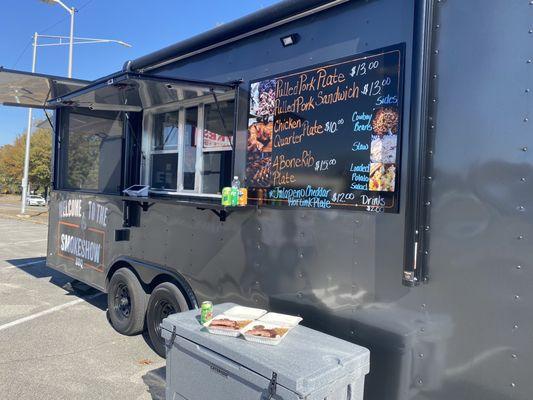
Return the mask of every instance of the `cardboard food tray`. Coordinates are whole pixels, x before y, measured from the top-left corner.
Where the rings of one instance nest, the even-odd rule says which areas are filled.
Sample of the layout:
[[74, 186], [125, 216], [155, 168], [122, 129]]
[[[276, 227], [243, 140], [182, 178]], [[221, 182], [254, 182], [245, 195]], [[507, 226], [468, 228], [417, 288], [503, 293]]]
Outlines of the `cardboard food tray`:
[[230, 319], [236, 321], [250, 321], [250, 318], [245, 319], [245, 318], [230, 317], [224, 314], [220, 314], [204, 324], [204, 327], [212, 334], [227, 336], [234, 337], [238, 337], [241, 333], [240, 329], [235, 330], [233, 329], [227, 329], [216, 327], [211, 327], [212, 322], [221, 319]]
[[[242, 329], [241, 332], [244, 338], [248, 341], [264, 344], [271, 345], [278, 345], [283, 339], [295, 326], [286, 326], [278, 325], [267, 323], [260, 321], [253, 321]], [[252, 329], [256, 326], [262, 326], [266, 329], [285, 329], [286, 331], [280, 336], [274, 338], [268, 337], [257, 336], [246, 333]]]
[[236, 306], [229, 309], [222, 314], [227, 317], [234, 318], [232, 317], [241, 318], [255, 320], [267, 314], [267, 311], [263, 309], [255, 308], [240, 306]]
[[298, 316], [294, 316], [285, 314], [281, 314], [272, 312], [270, 312], [265, 315], [261, 316], [258, 320], [259, 321], [271, 324], [283, 326], [288, 326], [293, 327], [298, 325], [302, 320], [302, 318]]

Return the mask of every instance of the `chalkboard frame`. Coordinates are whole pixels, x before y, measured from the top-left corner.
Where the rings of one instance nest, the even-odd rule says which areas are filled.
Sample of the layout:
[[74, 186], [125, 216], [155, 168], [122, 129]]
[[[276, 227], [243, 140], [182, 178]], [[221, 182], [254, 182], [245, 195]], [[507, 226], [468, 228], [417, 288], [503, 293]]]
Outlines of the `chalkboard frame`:
[[[396, 107], [398, 112], [398, 127], [396, 157], [395, 162], [396, 170], [394, 191], [388, 193], [392, 203], [382, 207], [369, 206], [361, 204], [345, 203], [332, 203], [328, 209], [345, 209], [356, 211], [379, 213], [399, 213], [400, 207], [400, 198], [402, 183], [403, 162], [402, 158], [404, 135], [409, 133], [409, 128], [405, 126], [405, 121], [409, 119], [404, 116], [405, 77], [406, 51], [407, 45], [404, 41], [392, 45], [379, 48], [310, 65], [257, 78], [249, 81], [246, 114], [248, 121], [251, 117], [252, 89], [253, 85], [265, 81], [283, 78], [302, 73], [322, 68], [329, 68], [349, 62], [356, 62], [364, 59], [383, 55], [397, 51], [399, 55], [398, 65], [398, 102]], [[298, 206], [289, 206], [287, 200], [273, 199], [258, 194], [257, 187], [248, 187], [249, 192], [248, 199], [251, 203], [266, 206], [283, 206], [289, 208], [302, 208]], [[248, 168], [248, 148], [245, 152], [246, 166]], [[250, 125], [247, 123], [246, 139], [248, 139]], [[271, 186], [263, 188], [267, 190], [274, 188]], [[248, 177], [245, 173], [245, 181], [248, 182]]]

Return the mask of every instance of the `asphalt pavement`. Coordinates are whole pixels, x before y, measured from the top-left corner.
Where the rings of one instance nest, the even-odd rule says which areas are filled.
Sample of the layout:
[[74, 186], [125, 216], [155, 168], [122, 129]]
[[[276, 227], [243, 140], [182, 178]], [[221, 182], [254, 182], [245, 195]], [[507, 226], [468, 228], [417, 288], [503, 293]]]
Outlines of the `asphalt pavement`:
[[14, 219], [0, 218], [0, 400], [47, 399], [91, 399], [132, 399], [137, 400], [164, 399], [165, 362], [150, 349], [143, 336], [128, 337], [118, 334], [108, 323], [105, 312], [107, 305], [106, 296], [93, 289], [73, 291], [69, 284], [70, 278], [45, 266], [47, 226]]

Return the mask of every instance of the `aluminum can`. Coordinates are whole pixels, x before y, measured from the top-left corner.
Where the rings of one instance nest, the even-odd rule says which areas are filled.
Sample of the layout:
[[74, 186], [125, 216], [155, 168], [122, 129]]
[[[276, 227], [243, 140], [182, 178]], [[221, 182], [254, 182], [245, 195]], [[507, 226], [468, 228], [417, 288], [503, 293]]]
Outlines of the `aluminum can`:
[[224, 187], [222, 191], [222, 205], [225, 206], [231, 206], [231, 188], [229, 187]]
[[246, 206], [248, 202], [248, 192], [247, 188], [240, 188], [239, 192], [238, 205], [239, 206]]
[[213, 318], [213, 305], [211, 301], [203, 301], [201, 305], [201, 323], [203, 324], [209, 321]]

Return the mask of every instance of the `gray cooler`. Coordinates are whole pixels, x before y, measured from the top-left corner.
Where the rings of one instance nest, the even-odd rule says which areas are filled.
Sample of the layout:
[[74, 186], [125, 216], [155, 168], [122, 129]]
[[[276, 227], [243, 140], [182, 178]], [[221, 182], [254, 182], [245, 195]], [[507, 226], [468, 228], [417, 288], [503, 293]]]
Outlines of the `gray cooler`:
[[[363, 398], [365, 376], [369, 371], [369, 351], [365, 348], [302, 326], [295, 327], [278, 346], [272, 346], [249, 342], [240, 337], [235, 338], [210, 334], [200, 324], [199, 309], [169, 316], [162, 324], [162, 335], [167, 344], [166, 399], [171, 400], [281, 400], [305, 399], [310, 400], [358, 400]], [[214, 306], [214, 316], [236, 305], [230, 303]]]

